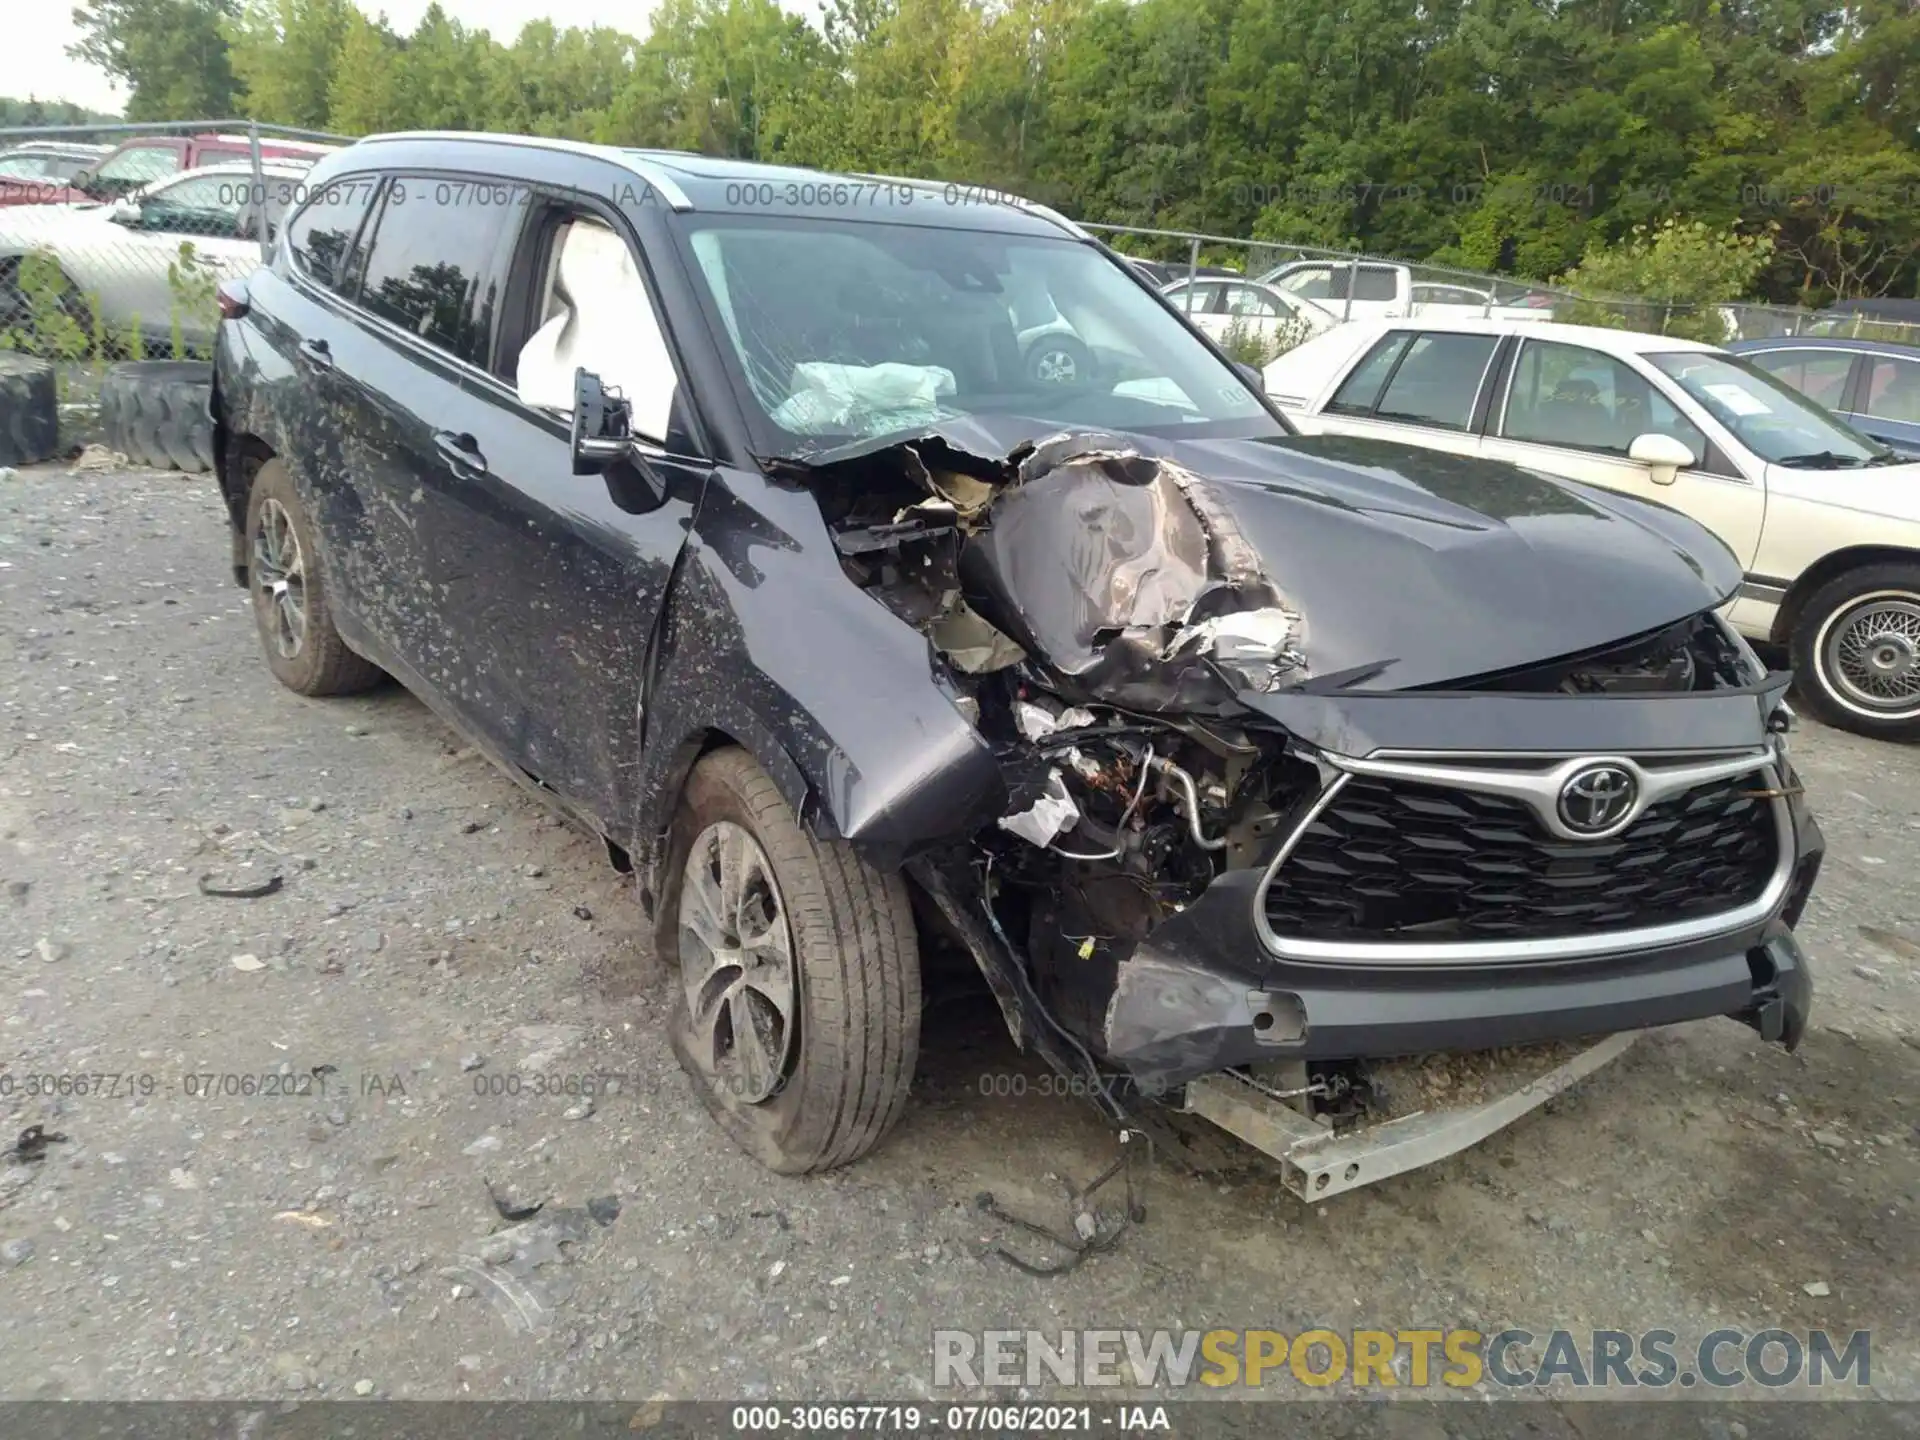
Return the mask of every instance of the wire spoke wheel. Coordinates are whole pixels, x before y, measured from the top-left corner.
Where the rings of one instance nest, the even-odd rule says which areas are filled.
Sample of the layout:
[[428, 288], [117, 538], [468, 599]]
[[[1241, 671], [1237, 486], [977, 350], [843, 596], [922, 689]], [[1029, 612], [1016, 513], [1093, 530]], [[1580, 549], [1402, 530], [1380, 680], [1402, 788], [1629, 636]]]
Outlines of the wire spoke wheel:
[[1920, 713], [1920, 595], [1886, 592], [1861, 597], [1827, 624], [1818, 656], [1824, 679], [1851, 705], [1891, 717]]
[[264, 631], [281, 656], [291, 659], [299, 655], [306, 644], [308, 629], [308, 612], [306, 588], [306, 559], [290, 515], [277, 499], [266, 499], [260, 507], [250, 566]]
[[746, 1104], [758, 1104], [776, 1095], [788, 1077], [797, 1035], [797, 991], [791, 935], [775, 878], [764, 851], [745, 827], [723, 819], [707, 826], [693, 841], [683, 874], [678, 909], [681, 966], [697, 1061], [730, 1096]]

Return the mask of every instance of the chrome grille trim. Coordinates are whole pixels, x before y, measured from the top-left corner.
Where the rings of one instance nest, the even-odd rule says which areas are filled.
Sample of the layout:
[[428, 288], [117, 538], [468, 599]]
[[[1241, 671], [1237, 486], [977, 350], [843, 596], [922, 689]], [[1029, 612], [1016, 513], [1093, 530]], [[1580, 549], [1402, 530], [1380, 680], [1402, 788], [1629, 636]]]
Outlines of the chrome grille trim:
[[[1382, 751], [1363, 760], [1328, 754], [1322, 758], [1339, 771], [1267, 864], [1252, 899], [1254, 927], [1265, 949], [1283, 960], [1312, 964], [1456, 968], [1591, 959], [1711, 938], [1762, 921], [1780, 906], [1792, 881], [1794, 850], [1792, 814], [1783, 796], [1771, 799], [1776, 831], [1776, 869], [1757, 899], [1720, 914], [1630, 930], [1505, 941], [1327, 941], [1277, 936], [1266, 918], [1266, 897], [1282, 866], [1311, 825], [1353, 776], [1366, 775], [1499, 795], [1524, 801], [1544, 820], [1553, 812], [1559, 784], [1567, 773], [1597, 761], [1630, 765], [1641, 783], [1642, 795], [1629, 820], [1608, 834], [1620, 834], [1651, 805], [1647, 791], [1662, 799], [1701, 784], [1751, 773], [1762, 773], [1769, 788], [1781, 788], [1783, 781], [1772, 750], [1760, 749], [1731, 758], [1720, 752], [1712, 760], [1694, 761], [1675, 755], [1633, 757], [1584, 754], [1565, 756], [1471, 756]], [[1517, 770], [1464, 763], [1469, 761], [1508, 762], [1521, 758], [1561, 761], [1548, 769]], [[1566, 837], [1555, 820], [1547, 823], [1556, 836], [1584, 839], [1605, 837]]]

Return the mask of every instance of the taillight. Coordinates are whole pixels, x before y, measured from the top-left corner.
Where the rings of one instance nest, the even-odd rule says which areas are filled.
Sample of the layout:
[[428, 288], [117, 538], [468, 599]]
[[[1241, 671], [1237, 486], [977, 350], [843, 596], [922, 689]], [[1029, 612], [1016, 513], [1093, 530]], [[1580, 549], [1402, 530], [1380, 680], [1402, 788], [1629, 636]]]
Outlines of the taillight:
[[217, 302], [219, 313], [223, 319], [236, 320], [245, 316], [250, 307], [248, 294], [242, 282], [230, 280], [221, 283], [217, 288]]

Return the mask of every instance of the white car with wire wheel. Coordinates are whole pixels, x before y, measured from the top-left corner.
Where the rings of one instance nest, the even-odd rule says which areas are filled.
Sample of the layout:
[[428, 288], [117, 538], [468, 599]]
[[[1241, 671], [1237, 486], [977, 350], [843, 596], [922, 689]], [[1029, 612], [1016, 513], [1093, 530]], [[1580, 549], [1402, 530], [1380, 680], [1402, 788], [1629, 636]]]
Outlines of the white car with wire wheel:
[[1832, 725], [1882, 739], [1920, 739], [1920, 463], [1908, 462], [1750, 362], [1711, 345], [1656, 335], [1558, 323], [1426, 317], [1344, 324], [1272, 361], [1263, 372], [1269, 397], [1307, 433], [1371, 437], [1511, 462], [1552, 476], [1621, 491], [1682, 511], [1715, 532], [1739, 558], [1746, 577], [1726, 613], [1737, 629], [1757, 641], [1787, 646], [1808, 710]]

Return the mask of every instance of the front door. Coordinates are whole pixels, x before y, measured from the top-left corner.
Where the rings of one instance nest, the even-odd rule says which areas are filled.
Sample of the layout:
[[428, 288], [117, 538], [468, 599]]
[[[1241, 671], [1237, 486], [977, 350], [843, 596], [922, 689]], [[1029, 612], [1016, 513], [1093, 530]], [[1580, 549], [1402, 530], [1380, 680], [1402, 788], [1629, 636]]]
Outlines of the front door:
[[[618, 216], [533, 187], [529, 203], [511, 212], [518, 226], [501, 294], [521, 298], [521, 315], [503, 315], [486, 372], [465, 371], [455, 392], [436, 398], [414, 476], [436, 644], [420, 647], [428, 678], [502, 756], [616, 836], [632, 813], [644, 664], [652, 630], [711, 464], [697, 456], [680, 422], [674, 367], [628, 232]], [[631, 465], [602, 476], [573, 474], [569, 433], [575, 371], [585, 368], [630, 399], [639, 447]]]
[[[1619, 358], [1585, 346], [1528, 338], [1522, 340], [1503, 399], [1489, 418], [1481, 453], [1537, 470], [1617, 490], [1679, 510], [1715, 532], [1747, 568], [1753, 565], [1765, 512], [1765, 490], [1759, 478], [1747, 479], [1709, 445], [1708, 438], [1677, 406], [1656, 382]], [[1649, 433], [1668, 435], [1684, 443], [1696, 458], [1696, 465], [1679, 470], [1671, 484], [1656, 483], [1648, 467], [1629, 458], [1628, 451], [1636, 437]]]

